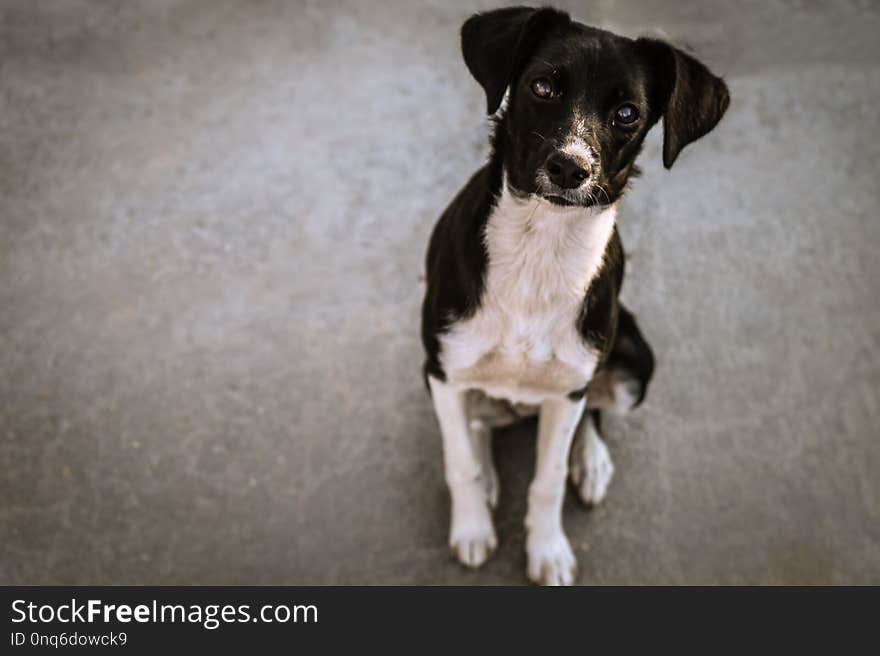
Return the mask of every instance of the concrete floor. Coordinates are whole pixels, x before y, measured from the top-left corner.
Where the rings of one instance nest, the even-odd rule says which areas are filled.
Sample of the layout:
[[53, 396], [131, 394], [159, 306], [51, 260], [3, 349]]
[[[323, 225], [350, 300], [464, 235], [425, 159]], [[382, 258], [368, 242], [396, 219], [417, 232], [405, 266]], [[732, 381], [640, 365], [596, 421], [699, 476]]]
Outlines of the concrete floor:
[[[453, 563], [446, 548], [448, 510], [438, 431], [420, 376], [419, 281], [426, 238], [438, 213], [484, 157], [483, 97], [459, 58], [458, 25], [483, 2], [286, 2], [235, 0], [4, 1], [0, 5], [0, 584], [524, 584], [523, 516], [533, 458], [534, 424], [508, 430], [495, 441], [502, 479], [498, 554], [478, 573]], [[880, 11], [874, 2], [625, 2], [560, 3], [585, 20], [629, 34], [660, 34], [692, 49], [729, 82], [734, 101], [719, 129], [684, 153], [670, 173], [660, 166], [658, 129], [640, 159], [646, 171], [624, 203], [620, 226], [630, 259], [625, 295], [658, 354], [658, 372], [645, 406], [606, 428], [617, 471], [606, 505], [587, 514], [569, 494], [564, 520], [580, 561], [579, 583], [880, 583], [880, 350], [878, 178], [880, 171]]]

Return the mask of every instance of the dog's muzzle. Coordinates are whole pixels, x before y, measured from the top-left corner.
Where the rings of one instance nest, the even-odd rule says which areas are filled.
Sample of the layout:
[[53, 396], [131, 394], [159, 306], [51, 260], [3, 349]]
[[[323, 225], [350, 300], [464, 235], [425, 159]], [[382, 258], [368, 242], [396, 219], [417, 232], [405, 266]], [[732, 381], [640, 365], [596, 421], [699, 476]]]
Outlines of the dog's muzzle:
[[591, 177], [591, 168], [589, 163], [585, 161], [580, 161], [562, 152], [557, 151], [551, 154], [545, 162], [544, 167], [549, 181], [557, 187], [564, 190], [578, 188]]
[[595, 194], [600, 166], [596, 151], [581, 138], [568, 140], [549, 154], [540, 168], [536, 177], [538, 193], [551, 202], [560, 205], [590, 206], [600, 204]]

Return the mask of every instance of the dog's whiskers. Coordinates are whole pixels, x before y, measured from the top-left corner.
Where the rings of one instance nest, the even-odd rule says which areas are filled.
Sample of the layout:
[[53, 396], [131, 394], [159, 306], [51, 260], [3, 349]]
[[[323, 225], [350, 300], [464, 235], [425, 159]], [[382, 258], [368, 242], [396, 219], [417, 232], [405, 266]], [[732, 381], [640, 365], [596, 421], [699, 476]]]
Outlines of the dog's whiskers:
[[597, 183], [596, 184], [595, 186], [598, 191], [602, 192], [602, 194], [605, 198], [606, 203], [610, 205], [611, 201], [610, 196], [607, 191], [601, 184]]

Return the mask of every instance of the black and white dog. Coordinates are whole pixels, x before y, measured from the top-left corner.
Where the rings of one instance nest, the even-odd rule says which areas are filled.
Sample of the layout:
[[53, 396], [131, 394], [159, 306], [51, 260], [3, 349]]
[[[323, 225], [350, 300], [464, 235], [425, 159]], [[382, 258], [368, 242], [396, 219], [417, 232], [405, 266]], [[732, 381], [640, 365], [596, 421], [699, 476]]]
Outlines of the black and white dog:
[[577, 563], [561, 525], [561, 512], [567, 472], [588, 506], [602, 501], [614, 470], [608, 451], [598, 432], [599, 409], [627, 410], [642, 401], [654, 367], [653, 356], [632, 315], [617, 300], [624, 274], [624, 255], [615, 224], [618, 202], [636, 170], [635, 161], [648, 130], [663, 117], [663, 164], [669, 169], [685, 146], [712, 130], [726, 111], [730, 99], [725, 83], [692, 57], [658, 40], [625, 38], [572, 21], [567, 14], [555, 10], [515, 7], [474, 15], [462, 25], [462, 53], [468, 69], [485, 90], [488, 114], [496, 116], [490, 157], [446, 209], [433, 231], [427, 254], [427, 289], [423, 306], [422, 337], [426, 353], [425, 373], [442, 434], [446, 477], [452, 499], [450, 545], [459, 560], [469, 567], [481, 566], [497, 545], [491, 514], [500, 490], [491, 455], [491, 429], [530, 414], [539, 413], [536, 472], [529, 489], [526, 521], [528, 578], [544, 584], [572, 584]]

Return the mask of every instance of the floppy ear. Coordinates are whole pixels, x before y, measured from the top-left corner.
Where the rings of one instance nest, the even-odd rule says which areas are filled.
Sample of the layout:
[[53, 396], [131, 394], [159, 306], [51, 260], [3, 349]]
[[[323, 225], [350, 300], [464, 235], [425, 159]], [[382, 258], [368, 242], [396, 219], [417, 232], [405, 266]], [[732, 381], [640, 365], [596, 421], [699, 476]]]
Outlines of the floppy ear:
[[644, 48], [650, 59], [651, 68], [656, 76], [655, 85], [657, 101], [663, 114], [663, 164], [667, 169], [671, 168], [681, 150], [686, 146], [711, 131], [722, 118], [729, 105], [729, 91], [724, 81], [710, 72], [706, 66], [687, 54], [663, 42], [650, 39], [639, 39], [638, 43]]
[[506, 89], [546, 32], [556, 26], [570, 23], [569, 15], [550, 8], [536, 9], [525, 7], [511, 7], [473, 15], [463, 25], [461, 31], [461, 44], [464, 61], [472, 75], [484, 88], [487, 99], [487, 114], [494, 114], [500, 105]]

